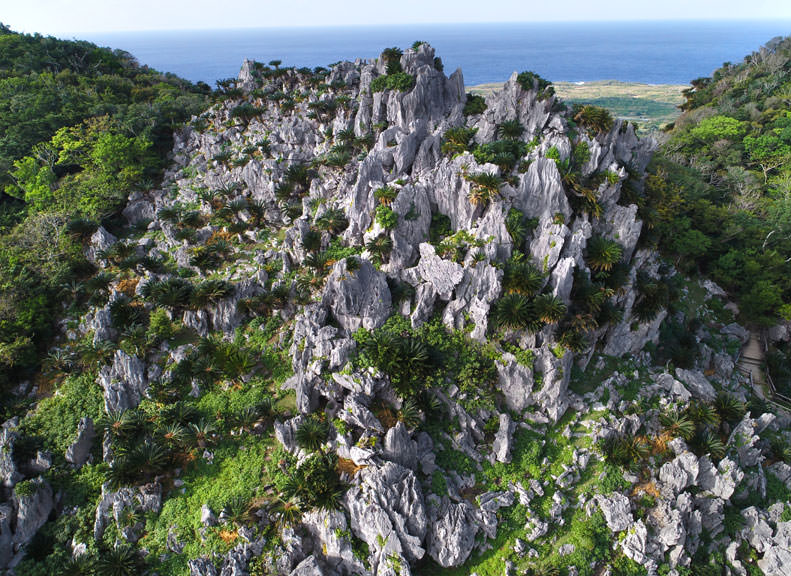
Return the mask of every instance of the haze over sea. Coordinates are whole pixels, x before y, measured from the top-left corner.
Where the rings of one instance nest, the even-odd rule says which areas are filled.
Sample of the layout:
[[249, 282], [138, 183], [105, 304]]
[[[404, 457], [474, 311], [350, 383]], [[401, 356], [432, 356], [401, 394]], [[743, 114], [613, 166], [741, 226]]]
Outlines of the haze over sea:
[[686, 21], [658, 22], [459, 24], [370, 27], [212, 30], [156, 32], [128, 32], [108, 34], [88, 34], [85, 38], [101, 45], [124, 49], [135, 55], [139, 61], [162, 71], [172, 72], [193, 81], [204, 81], [212, 85], [216, 80], [236, 76], [244, 57], [264, 62], [280, 58], [285, 65], [316, 67], [348, 59], [377, 57], [383, 48], [392, 46], [409, 47], [416, 39], [431, 42], [444, 62], [447, 74], [462, 66], [466, 85], [505, 81], [513, 71], [532, 70], [553, 81], [619, 80], [628, 82], [685, 84], [695, 78], [707, 75], [727, 61], [737, 62], [775, 36], [791, 34], [791, 21]]

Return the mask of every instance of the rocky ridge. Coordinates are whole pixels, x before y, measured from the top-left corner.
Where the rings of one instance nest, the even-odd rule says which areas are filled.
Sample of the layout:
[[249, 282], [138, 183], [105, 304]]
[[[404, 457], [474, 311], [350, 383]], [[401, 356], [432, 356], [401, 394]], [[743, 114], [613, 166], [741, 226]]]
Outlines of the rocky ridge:
[[[246, 61], [231, 94], [178, 134], [170, 167], [161, 188], [131, 197], [123, 216], [144, 233], [122, 239], [99, 227], [85, 251], [100, 269], [109, 269], [114, 245], [149, 262], [171, 262], [195, 287], [213, 282], [217, 293], [195, 305], [179, 305], [165, 288], [184, 280], [163, 266], [136, 266], [131, 283], [110, 282], [108, 302], [89, 311], [68, 337], [117, 342], [123, 329], [114, 319], [121, 304], [140, 300], [149, 311], [159, 302], [169, 318], [197, 337], [229, 342], [256, 316], [278, 320], [277, 344], [292, 366], [282, 388], [294, 391], [295, 414], [277, 414], [269, 430], [297, 470], [307, 468], [316, 454], [336, 459], [344, 495], [331, 506], [303, 508], [299, 519], [287, 524], [275, 505], [259, 506], [254, 525], [238, 525], [231, 550], [187, 558], [190, 575], [243, 575], [262, 565], [277, 574], [412, 574], [426, 567], [462, 567], [506, 536], [501, 570], [532, 569], [547, 559], [586, 571], [584, 542], [560, 535], [563, 526], [600, 520], [613, 544], [605, 557], [594, 556], [593, 568], [627, 560], [648, 573], [682, 574], [704, 550], [723, 553], [733, 574], [746, 574], [749, 561], [770, 575], [787, 573], [791, 527], [783, 500], [767, 505], [767, 487], [791, 489], [791, 467], [772, 455], [768, 437], [788, 439], [786, 416], [742, 411], [750, 398], [727, 350], [739, 350], [741, 332], [716, 320], [700, 328], [694, 344], [699, 352], [685, 369], [655, 366], [648, 351], [659, 344], [668, 301], [647, 312], [648, 288], [677, 274], [639, 242], [642, 226], [632, 196], [639, 193], [653, 146], [624, 121], [602, 122], [564, 107], [538, 77], [515, 74], [479, 108], [470, 107], [460, 69], [446, 77], [432, 47], [424, 43], [402, 53], [337, 64], [321, 72], [273, 68]], [[385, 332], [396, 317], [412, 336], [440, 325], [489, 358], [492, 368], [478, 395], [451, 381], [419, 393], [401, 388], [394, 375], [367, 358], [366, 335]], [[41, 468], [14, 460], [14, 422], [4, 425], [0, 456], [6, 499], [0, 519], [0, 561], [11, 567], [24, 555], [24, 547], [58, 504]], [[178, 346], [165, 343], [139, 353], [118, 347], [97, 374], [107, 415], [135, 411], [204, 351], [194, 342]], [[180, 480], [163, 472], [143, 485], [103, 486], [92, 530], [97, 543], [114, 523], [118, 542], [146, 542], [142, 523], [127, 523], [124, 509], [157, 515]], [[110, 428], [82, 419], [64, 459], [77, 469], [97, 458], [120, 468]], [[727, 439], [706, 445], [668, 417], [689, 405], [707, 407], [727, 396], [739, 406], [699, 433]], [[307, 449], [300, 428], [313, 419], [329, 423], [318, 448]], [[202, 533], [229, 521], [206, 506], [200, 510]], [[175, 531], [162, 557], [187, 554]], [[538, 310], [538, 302], [549, 302], [553, 310], [522, 321], [523, 309]], [[189, 394], [200, 399], [204, 383], [193, 374]], [[210, 464], [214, 455], [205, 441], [196, 456]], [[253, 373], [254, 361], [238, 370], [238, 383]], [[382, 87], [381, 79], [406, 82], [405, 89]], [[526, 297], [514, 309], [505, 305], [514, 294]], [[437, 413], [447, 425], [442, 431], [430, 425]], [[415, 419], [404, 416], [425, 397]], [[573, 377], [592, 386], [569, 389]], [[13, 492], [22, 478], [33, 490]], [[536, 286], [524, 288], [531, 273]]]

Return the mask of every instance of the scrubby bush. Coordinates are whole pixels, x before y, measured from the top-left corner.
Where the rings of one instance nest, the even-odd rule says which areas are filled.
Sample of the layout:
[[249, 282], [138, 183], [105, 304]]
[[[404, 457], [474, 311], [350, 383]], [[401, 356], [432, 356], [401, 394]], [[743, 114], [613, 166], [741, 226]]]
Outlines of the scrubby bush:
[[480, 95], [472, 94], [467, 94], [463, 114], [466, 116], [478, 115], [483, 113], [487, 107], [484, 97]]
[[443, 137], [443, 142], [441, 148], [443, 154], [449, 156], [454, 156], [474, 149], [474, 144], [473, 139], [477, 130], [463, 126], [450, 128], [446, 131]]
[[553, 95], [554, 91], [550, 82], [546, 80], [539, 75], [531, 71], [523, 71], [517, 75], [517, 83], [525, 90], [537, 90], [538, 92], [539, 100], [543, 100]]
[[606, 134], [611, 130], [614, 124], [614, 120], [610, 112], [606, 109], [600, 107], [589, 105], [585, 105], [574, 110], [574, 119], [579, 125], [591, 130], [597, 134]]
[[405, 72], [395, 72], [375, 78], [370, 85], [372, 93], [380, 92], [386, 90], [394, 90], [402, 92], [408, 92], [415, 86], [415, 77]]
[[398, 223], [399, 217], [398, 213], [388, 206], [384, 205], [380, 205], [376, 207], [375, 214], [375, 219], [378, 224], [387, 230], [390, 230], [396, 227]]

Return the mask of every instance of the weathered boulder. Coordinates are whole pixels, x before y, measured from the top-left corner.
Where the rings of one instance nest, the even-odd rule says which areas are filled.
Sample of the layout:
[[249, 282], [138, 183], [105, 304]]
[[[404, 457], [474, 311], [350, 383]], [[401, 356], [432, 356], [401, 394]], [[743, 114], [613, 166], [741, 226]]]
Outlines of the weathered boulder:
[[623, 248], [623, 260], [628, 263], [631, 259], [639, 239], [642, 228], [642, 222], [637, 217], [637, 207], [634, 203], [627, 207], [618, 205], [613, 205], [606, 210], [602, 224], [603, 224], [604, 232], [607, 237], [614, 238]]
[[650, 561], [650, 548], [648, 540], [648, 532], [643, 520], [637, 520], [629, 529], [625, 538], [621, 541], [621, 545], [624, 555], [638, 563], [644, 565]]
[[552, 421], [558, 421], [564, 413], [568, 405], [568, 397], [567, 393], [573, 355], [572, 351], [565, 351], [562, 357], [558, 358], [552, 350], [544, 347], [539, 350], [534, 364], [535, 370], [541, 373], [543, 377], [543, 383], [541, 389], [533, 395], [537, 403]]
[[595, 498], [604, 516], [608, 526], [613, 532], [618, 532], [628, 529], [634, 522], [629, 499], [621, 493], [615, 492], [608, 496], [598, 495]]
[[4, 568], [12, 561], [14, 548], [14, 540], [12, 527], [12, 523], [14, 519], [14, 511], [11, 505], [5, 504], [0, 504], [0, 569]]
[[480, 262], [474, 266], [469, 266], [464, 269], [463, 278], [456, 289], [456, 297], [446, 306], [442, 321], [450, 328], [459, 330], [464, 329], [467, 322], [471, 321], [475, 325], [470, 332], [470, 338], [481, 341], [485, 340], [488, 323], [488, 315], [491, 305], [500, 296], [502, 272], [485, 262]]
[[80, 418], [77, 430], [77, 436], [74, 442], [67, 448], [65, 456], [66, 461], [78, 468], [87, 462], [93, 443], [95, 436], [94, 426], [92, 419], [88, 417]]
[[464, 269], [460, 264], [439, 257], [431, 244], [423, 243], [419, 246], [420, 257], [416, 269], [417, 273], [422, 280], [431, 284], [436, 294], [442, 299], [446, 301], [450, 299], [454, 290], [464, 278]]
[[531, 395], [533, 384], [533, 376], [531, 368], [519, 363], [514, 355], [509, 353], [504, 353], [496, 364], [498, 375], [498, 388], [503, 395], [508, 408], [518, 413], [523, 412], [531, 403]]
[[202, 525], [209, 527], [217, 525], [218, 521], [217, 517], [208, 505], [209, 504], [204, 504], [201, 508], [201, 515], [200, 520]]
[[102, 260], [101, 253], [105, 252], [111, 248], [118, 240], [115, 236], [106, 230], [103, 226], [99, 226], [97, 230], [92, 235], [87, 249], [86, 250], [86, 257], [95, 264], [99, 264]]
[[742, 529], [742, 536], [747, 539], [751, 546], [753, 546], [759, 554], [765, 553], [772, 545], [772, 529], [768, 522], [765, 514], [759, 509], [754, 506], [750, 506], [742, 511], [742, 516], [744, 520], [744, 525]]
[[508, 414], [503, 413], [499, 415], [499, 427], [492, 446], [494, 457], [497, 462], [506, 463], [511, 462], [511, 441], [515, 425]]
[[700, 469], [697, 484], [700, 488], [709, 492], [714, 496], [725, 500], [729, 500], [744, 477], [744, 473], [735, 462], [728, 457], [723, 458], [715, 469], [708, 456], [704, 456], [699, 461]]
[[539, 158], [531, 163], [526, 173], [521, 175], [514, 199], [514, 206], [519, 209], [529, 218], [538, 218], [542, 227], [551, 226], [554, 221], [571, 222], [572, 210], [567, 198], [562, 182], [562, 177], [554, 160], [543, 158]]
[[416, 442], [412, 440], [408, 431], [404, 423], [399, 421], [397, 424], [388, 430], [385, 436], [382, 455], [386, 458], [414, 471], [417, 467], [417, 446]]
[[335, 264], [327, 281], [322, 300], [323, 305], [328, 307], [336, 321], [347, 334], [351, 334], [361, 327], [370, 330], [377, 328], [387, 319], [391, 311], [391, 297], [385, 275], [374, 268], [369, 261], [356, 257], [354, 261], [360, 265], [357, 269], [349, 269], [348, 259], [343, 259]]
[[[320, 558], [322, 563], [332, 570], [346, 574], [362, 573], [365, 569], [361, 561], [355, 557], [349, 538], [344, 535], [348, 533], [348, 527], [345, 514], [339, 511], [314, 510], [302, 516], [302, 523], [310, 534], [314, 542], [313, 553], [309, 558]], [[323, 574], [324, 572], [315, 572], [317, 567], [310, 567], [314, 572], [304, 572], [304, 565], [309, 559], [305, 559], [292, 573], [305, 574]]]
[[662, 465], [659, 472], [659, 477], [663, 490], [674, 496], [683, 490], [695, 483], [698, 477], [699, 469], [698, 459], [692, 452], [684, 451], [680, 455], [676, 456], [673, 460]]
[[551, 219], [546, 219], [541, 221], [535, 233], [535, 237], [530, 244], [530, 254], [535, 265], [544, 273], [548, 273], [555, 267], [559, 260], [566, 240], [570, 233], [569, 229], [563, 223], [557, 223]]
[[14, 457], [14, 446], [19, 436], [15, 430], [18, 425], [18, 418], [14, 418], [4, 423], [0, 432], [0, 480], [5, 488], [13, 488], [16, 483], [23, 479], [23, 475], [18, 470]]
[[711, 402], [715, 400], [717, 395], [716, 391], [712, 385], [708, 380], [701, 372], [676, 368], [676, 374], [677, 378], [686, 384], [687, 388], [695, 397]]
[[658, 533], [657, 539], [662, 546], [664, 550], [680, 545], [684, 544], [687, 534], [683, 519], [682, 514], [679, 510], [671, 508], [670, 505], [663, 501], [663, 505], [659, 506], [657, 512], [653, 517], [657, 525]]
[[322, 569], [317, 560], [314, 556], [309, 556], [301, 562], [290, 572], [290, 576], [325, 576], [325, 572]]
[[[47, 520], [54, 504], [52, 488], [43, 478], [39, 477], [30, 481], [30, 492], [23, 495], [17, 494], [17, 506], [16, 525], [13, 538], [15, 546], [22, 546], [28, 543]], [[17, 485], [16, 490], [21, 486]]]
[[422, 543], [428, 527], [428, 522], [421, 487], [412, 471], [390, 461], [381, 466], [370, 465], [355, 476], [355, 484], [346, 492], [346, 504], [350, 514], [352, 531], [367, 543], [370, 549], [374, 571], [379, 561], [391, 554], [402, 555], [409, 561], [419, 560], [425, 553]]
[[250, 542], [242, 542], [225, 554], [218, 576], [249, 576], [249, 564], [256, 556], [260, 556], [265, 541], [263, 539]]
[[190, 576], [218, 576], [217, 568], [212, 561], [207, 558], [199, 558], [188, 561], [188, 567], [190, 571]]
[[364, 430], [380, 433], [384, 432], [384, 428], [377, 418], [366, 405], [362, 403], [360, 398], [355, 398], [355, 395], [349, 394], [344, 399], [344, 405], [339, 414], [340, 418], [351, 425], [356, 426]]
[[123, 411], [137, 407], [146, 392], [148, 385], [148, 380], [145, 362], [135, 356], [131, 356], [119, 349], [115, 353], [112, 365], [102, 367], [99, 372], [98, 382], [104, 391], [104, 402], [106, 411]]
[[780, 522], [774, 535], [764, 546], [765, 552], [763, 558], [758, 561], [758, 565], [765, 576], [789, 576], [791, 573], [791, 522]]
[[756, 432], [756, 420], [752, 419], [748, 413], [732, 431], [727, 443], [728, 447], [735, 451], [740, 466], [748, 468], [756, 465], [764, 459], [761, 453], [760, 448], [756, 446], [760, 439]]
[[467, 560], [475, 543], [475, 537], [478, 531], [478, 526], [475, 520], [475, 511], [468, 502], [451, 503], [445, 496], [440, 507], [432, 510], [432, 520], [427, 540], [429, 553], [433, 560], [444, 568], [460, 566]]

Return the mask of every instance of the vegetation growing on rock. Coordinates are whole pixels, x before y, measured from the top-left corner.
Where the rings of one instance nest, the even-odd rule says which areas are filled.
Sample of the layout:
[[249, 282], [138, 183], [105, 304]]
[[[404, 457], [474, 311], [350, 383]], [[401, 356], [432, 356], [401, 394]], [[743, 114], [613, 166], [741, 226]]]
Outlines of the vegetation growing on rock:
[[[688, 188], [648, 167], [653, 147], [625, 123], [592, 106], [570, 110], [557, 100], [548, 82], [531, 73], [520, 73], [484, 102], [466, 97], [460, 71], [446, 77], [430, 45], [418, 41], [410, 50], [387, 48], [378, 59], [309, 70], [246, 61], [238, 78], [221, 82], [213, 102], [176, 130], [165, 171], [160, 149], [118, 129], [118, 113], [78, 120], [42, 138], [57, 157], [48, 167], [35, 146], [14, 170], [25, 216], [7, 235], [8, 267], [20, 263], [30, 226], [56, 223], [57, 248], [70, 257], [60, 309], [43, 296], [40, 306], [58, 316], [57, 330], [35, 336], [47, 353], [5, 373], [10, 394], [0, 446], [4, 514], [0, 528], [0, 562], [18, 561], [16, 574], [79, 573], [250, 574], [585, 574], [708, 573], [717, 563], [777, 575], [786, 561], [791, 474], [787, 415], [755, 394], [733, 363], [749, 334], [735, 320], [726, 292], [694, 275], [697, 254], [672, 252], [694, 236], [698, 221], [689, 216], [689, 234], [671, 234], [668, 214], [712, 193], [692, 173], [694, 162], [673, 170], [693, 183]], [[760, 158], [773, 137], [719, 111], [671, 136], [681, 152], [727, 153], [739, 138], [748, 158]], [[5, 331], [2, 357], [8, 365], [28, 343]], [[23, 301], [11, 310], [20, 319], [41, 317]], [[3, 291], [23, 290], [25, 275], [9, 276]], [[761, 169], [769, 187], [780, 168]], [[667, 148], [653, 166], [670, 166]]]

